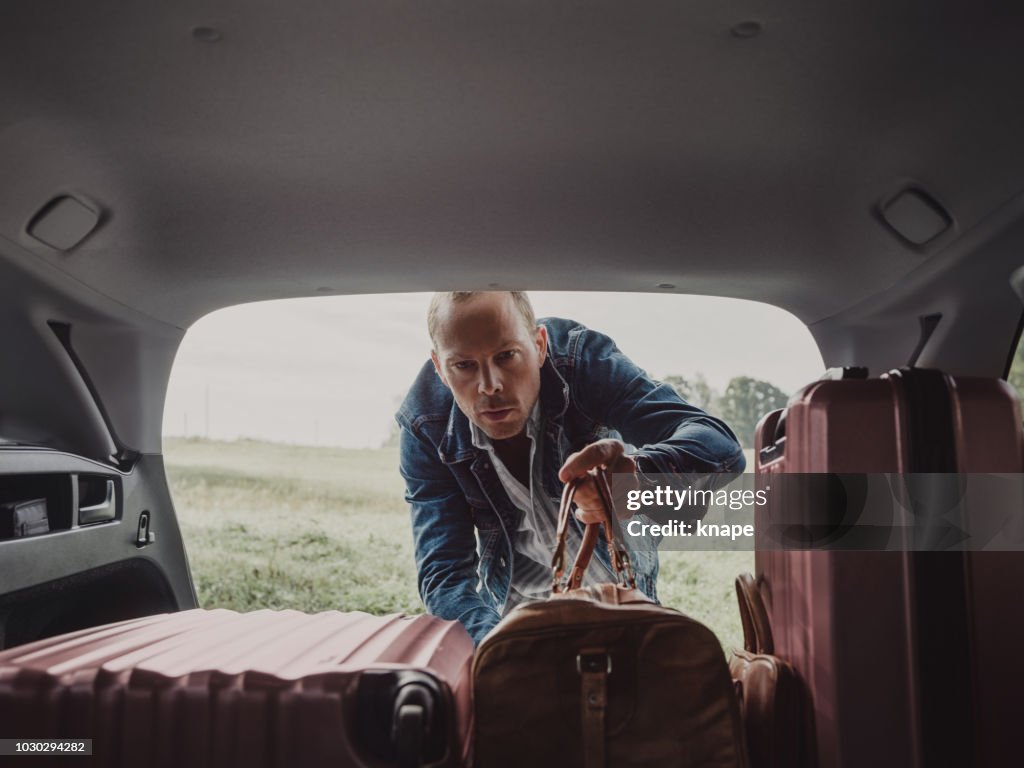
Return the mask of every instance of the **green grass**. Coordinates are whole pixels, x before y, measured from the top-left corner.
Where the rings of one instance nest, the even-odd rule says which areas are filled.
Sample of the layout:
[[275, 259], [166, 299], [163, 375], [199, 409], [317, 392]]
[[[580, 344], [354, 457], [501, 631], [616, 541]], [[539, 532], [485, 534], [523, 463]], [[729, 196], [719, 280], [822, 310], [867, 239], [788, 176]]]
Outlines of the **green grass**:
[[[417, 592], [407, 505], [403, 498], [404, 485], [397, 471], [398, 449], [360, 450], [302, 447], [251, 441], [225, 442], [165, 439], [164, 452], [167, 472], [201, 606], [245, 611], [260, 608], [291, 608], [312, 612], [324, 610], [359, 610], [375, 613], [422, 613], [423, 607]], [[753, 552], [662, 552], [658, 590], [662, 602], [704, 622], [716, 632], [726, 648], [741, 644], [742, 638], [732, 584], [736, 573], [753, 570]]]

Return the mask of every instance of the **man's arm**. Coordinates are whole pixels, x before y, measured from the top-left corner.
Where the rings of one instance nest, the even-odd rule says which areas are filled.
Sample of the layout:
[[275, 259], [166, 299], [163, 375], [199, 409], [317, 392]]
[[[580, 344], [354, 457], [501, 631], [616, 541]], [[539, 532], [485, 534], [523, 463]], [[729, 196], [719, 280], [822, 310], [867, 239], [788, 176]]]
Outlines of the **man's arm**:
[[[564, 482], [574, 477], [582, 477], [591, 467], [603, 465], [613, 472], [633, 474], [633, 486], [649, 483], [646, 474], [705, 475], [695, 485], [705, 488], [720, 488], [745, 469], [745, 459], [741, 446], [733, 433], [724, 422], [685, 402], [672, 387], [653, 380], [618, 349], [608, 336], [583, 328], [575, 346], [575, 373], [571, 382], [574, 398], [584, 413], [597, 423], [614, 428], [630, 443], [638, 448], [637, 453], [627, 456], [619, 440], [600, 440], [569, 456], [558, 477]], [[599, 506], [596, 490], [586, 487], [577, 492], [578, 516], [583, 522], [600, 521]], [[617, 509], [620, 519], [632, 513]], [[705, 510], [692, 509], [691, 513], [701, 516]]]
[[460, 621], [477, 644], [500, 619], [500, 615], [478, 595], [479, 576], [477, 571], [478, 557], [473, 523], [468, 505], [462, 492], [450, 471], [440, 460], [434, 448], [403, 426], [400, 435], [401, 456], [400, 471], [406, 483], [406, 499], [410, 504], [419, 593], [428, 612], [441, 618]]
[[585, 413], [597, 422], [616, 429], [655, 470], [665, 473], [741, 473], [745, 467], [745, 459], [741, 447], [734, 434], [724, 422], [685, 402], [672, 387], [655, 381], [620, 351], [608, 336], [585, 328], [578, 349], [576, 371], [571, 383], [576, 401]]

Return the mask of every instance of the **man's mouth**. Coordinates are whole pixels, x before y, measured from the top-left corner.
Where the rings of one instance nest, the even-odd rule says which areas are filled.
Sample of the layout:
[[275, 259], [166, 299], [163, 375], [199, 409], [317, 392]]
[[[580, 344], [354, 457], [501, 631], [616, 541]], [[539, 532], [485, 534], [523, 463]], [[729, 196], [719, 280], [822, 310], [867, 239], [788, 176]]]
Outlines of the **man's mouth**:
[[481, 411], [481, 416], [486, 420], [492, 422], [500, 422], [504, 420], [513, 413], [514, 408], [491, 409]]

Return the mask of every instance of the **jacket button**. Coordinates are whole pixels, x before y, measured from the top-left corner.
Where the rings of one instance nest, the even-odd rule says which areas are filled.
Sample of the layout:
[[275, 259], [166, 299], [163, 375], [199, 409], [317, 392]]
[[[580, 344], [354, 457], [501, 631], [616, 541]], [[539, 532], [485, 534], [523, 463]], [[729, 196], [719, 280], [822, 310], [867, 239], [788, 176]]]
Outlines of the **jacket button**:
[[499, 560], [501, 567], [505, 567], [506, 565], [506, 561], [504, 557], [500, 557]]

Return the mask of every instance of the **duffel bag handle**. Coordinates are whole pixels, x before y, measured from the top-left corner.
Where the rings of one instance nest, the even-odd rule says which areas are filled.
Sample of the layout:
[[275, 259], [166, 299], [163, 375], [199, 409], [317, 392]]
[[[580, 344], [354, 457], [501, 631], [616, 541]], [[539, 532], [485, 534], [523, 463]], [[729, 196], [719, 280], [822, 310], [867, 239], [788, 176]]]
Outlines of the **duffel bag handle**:
[[[555, 552], [552, 560], [553, 580], [552, 592], [557, 593], [570, 589], [579, 588], [600, 534], [601, 523], [590, 523], [586, 525], [582, 543], [574, 561], [567, 582], [563, 583], [569, 519], [572, 511], [574, 495], [578, 487], [587, 478], [575, 478], [564, 485], [558, 520]], [[623, 539], [621, 529], [614, 511], [614, 504], [606, 470], [601, 467], [588, 471], [589, 476], [593, 478], [602, 504], [605, 534], [612, 566], [622, 586], [636, 589], [635, 575]]]
[[744, 637], [744, 646], [747, 651], [758, 654], [774, 654], [774, 641], [768, 614], [757, 581], [750, 573], [743, 573], [736, 577], [735, 585]]

